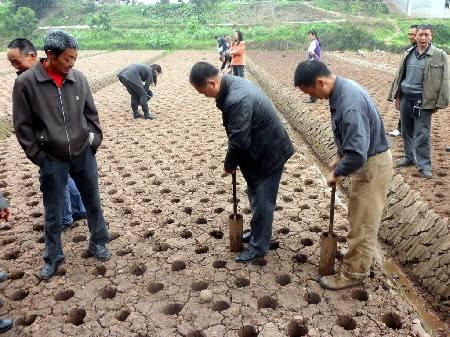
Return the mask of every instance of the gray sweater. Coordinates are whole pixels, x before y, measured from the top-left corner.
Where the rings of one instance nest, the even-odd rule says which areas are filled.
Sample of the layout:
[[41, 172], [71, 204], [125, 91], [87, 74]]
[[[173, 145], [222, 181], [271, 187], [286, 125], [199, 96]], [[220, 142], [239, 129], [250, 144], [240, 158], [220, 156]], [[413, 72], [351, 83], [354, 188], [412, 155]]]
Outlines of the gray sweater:
[[330, 98], [330, 107], [334, 137], [341, 159], [335, 170], [335, 176], [346, 176], [351, 174], [363, 166], [369, 157], [384, 152], [389, 149], [389, 144], [385, 132], [384, 126], [379, 112], [373, 101], [365, 90], [357, 83], [351, 80], [337, 77], [335, 87]]

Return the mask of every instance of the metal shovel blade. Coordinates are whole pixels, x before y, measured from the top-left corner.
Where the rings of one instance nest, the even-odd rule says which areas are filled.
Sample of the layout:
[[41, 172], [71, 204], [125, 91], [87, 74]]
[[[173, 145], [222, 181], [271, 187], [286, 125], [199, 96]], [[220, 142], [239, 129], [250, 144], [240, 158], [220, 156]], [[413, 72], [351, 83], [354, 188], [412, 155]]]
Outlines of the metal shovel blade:
[[230, 252], [241, 252], [242, 250], [243, 223], [243, 219], [242, 215], [238, 214], [230, 214], [228, 221], [229, 230], [230, 248]]
[[320, 251], [319, 272], [320, 276], [325, 276], [334, 274], [334, 269], [335, 259], [337, 251], [337, 236], [333, 233], [323, 232], [321, 236], [320, 247]]

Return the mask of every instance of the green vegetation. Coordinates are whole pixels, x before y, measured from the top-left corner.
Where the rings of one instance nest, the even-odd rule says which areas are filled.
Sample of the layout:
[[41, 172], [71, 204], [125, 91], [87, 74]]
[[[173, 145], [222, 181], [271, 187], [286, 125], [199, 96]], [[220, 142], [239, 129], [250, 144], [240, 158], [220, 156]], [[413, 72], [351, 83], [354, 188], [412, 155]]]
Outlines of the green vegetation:
[[[397, 17], [388, 13], [386, 7], [381, 0], [320, 0], [304, 1], [278, 0], [261, 2], [253, 0], [242, 2], [235, 1], [201, 0], [188, 4], [126, 5], [111, 4], [99, 5], [93, 0], [57, 0], [46, 16], [40, 20], [40, 26], [77, 25], [89, 25], [91, 29], [84, 30], [68, 29], [80, 42], [83, 49], [208, 49], [215, 47], [214, 35], [232, 35], [235, 30], [240, 28], [250, 49], [299, 49], [307, 46], [306, 32], [311, 29], [317, 30], [324, 50], [339, 50], [378, 49], [397, 52], [403, 50], [408, 43], [406, 33], [409, 25], [425, 21]], [[0, 44], [4, 45], [7, 40], [18, 35], [24, 36], [30, 34], [20, 29], [22, 24], [13, 25], [11, 19], [17, 15], [15, 4], [11, 2], [0, 4], [0, 37]], [[450, 20], [426, 20], [435, 27], [434, 43], [450, 51]], [[32, 37], [37, 46], [41, 45], [45, 31], [36, 30]], [[307, 21], [324, 21], [328, 22], [312, 23]], [[23, 20], [23, 27], [28, 25]]]
[[330, 11], [334, 11], [354, 16], [355, 15], [368, 16], [372, 17], [377, 16], [384, 16], [389, 13], [388, 9], [385, 3], [381, 0], [326, 0], [313, 0], [312, 3], [314, 6], [325, 9]]

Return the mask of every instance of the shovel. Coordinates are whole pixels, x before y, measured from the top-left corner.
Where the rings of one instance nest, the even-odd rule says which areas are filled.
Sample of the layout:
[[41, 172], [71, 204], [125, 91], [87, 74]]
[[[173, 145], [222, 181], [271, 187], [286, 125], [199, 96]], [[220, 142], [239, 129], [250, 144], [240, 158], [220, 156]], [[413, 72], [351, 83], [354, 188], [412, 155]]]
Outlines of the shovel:
[[243, 216], [237, 213], [237, 208], [236, 185], [236, 172], [232, 173], [233, 197], [233, 214], [230, 215], [228, 221], [229, 228], [230, 248], [230, 252], [240, 252], [242, 249], [243, 222]]
[[319, 272], [320, 276], [325, 276], [334, 274], [334, 269], [335, 259], [337, 251], [337, 236], [333, 232], [334, 218], [335, 196], [336, 190], [336, 186], [333, 186], [331, 193], [330, 218], [329, 228], [328, 232], [323, 232], [321, 236], [320, 247], [320, 253]]

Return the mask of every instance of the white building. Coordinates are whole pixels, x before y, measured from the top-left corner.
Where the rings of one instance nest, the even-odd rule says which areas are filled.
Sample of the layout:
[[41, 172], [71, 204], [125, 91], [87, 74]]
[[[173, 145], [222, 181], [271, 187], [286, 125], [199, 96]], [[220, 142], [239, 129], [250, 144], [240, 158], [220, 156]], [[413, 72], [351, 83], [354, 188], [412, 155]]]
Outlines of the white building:
[[400, 10], [401, 12], [410, 17], [425, 18], [450, 18], [450, 0], [385, 0], [392, 4]]

